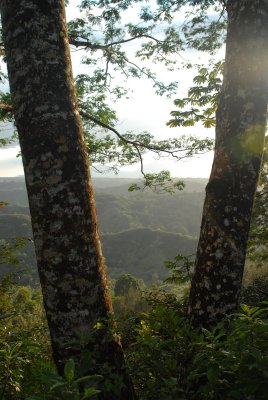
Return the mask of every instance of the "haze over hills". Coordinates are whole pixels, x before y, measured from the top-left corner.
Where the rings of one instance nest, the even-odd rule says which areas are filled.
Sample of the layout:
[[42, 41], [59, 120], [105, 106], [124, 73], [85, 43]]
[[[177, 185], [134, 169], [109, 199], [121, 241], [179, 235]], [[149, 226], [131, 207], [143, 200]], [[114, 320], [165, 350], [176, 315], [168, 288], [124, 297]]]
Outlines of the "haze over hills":
[[[168, 273], [163, 264], [164, 260], [172, 258], [179, 253], [187, 255], [195, 252], [201, 219], [206, 179], [185, 179], [186, 189], [173, 195], [165, 194], [155, 194], [148, 190], [141, 192], [128, 192], [129, 185], [138, 180], [123, 178], [96, 178], [93, 180], [104, 255], [105, 255], [108, 272], [112, 278], [116, 278], [122, 273], [127, 272], [144, 279], [147, 284], [166, 277]], [[0, 178], [0, 200], [10, 204], [0, 210], [0, 238], [7, 239], [17, 236], [32, 236], [26, 189], [23, 176], [14, 178]], [[24, 276], [23, 280], [29, 280], [33, 283], [37, 280], [36, 267], [33, 244], [29, 242], [19, 256], [23, 259], [22, 266], [26, 265], [30, 272]], [[0, 275], [11, 268], [7, 266], [0, 266]]]

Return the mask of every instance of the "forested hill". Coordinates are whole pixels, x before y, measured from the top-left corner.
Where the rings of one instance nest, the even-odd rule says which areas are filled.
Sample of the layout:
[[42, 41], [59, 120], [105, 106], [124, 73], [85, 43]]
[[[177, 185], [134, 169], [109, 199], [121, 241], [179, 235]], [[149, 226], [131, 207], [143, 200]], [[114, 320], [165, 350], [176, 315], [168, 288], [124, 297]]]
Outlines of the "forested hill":
[[[116, 277], [123, 272], [127, 272], [142, 278], [148, 283], [163, 278], [168, 275], [162, 261], [174, 257], [177, 253], [190, 254], [195, 251], [200, 224], [206, 180], [198, 179], [187, 179], [185, 190], [174, 195], [164, 194], [155, 194], [150, 191], [129, 193], [127, 189], [134, 180], [115, 178], [95, 178], [94, 185], [96, 200], [104, 253], [109, 273], [112, 277]], [[16, 178], [0, 178], [0, 200], [9, 204], [0, 210], [0, 237], [8, 239], [17, 236], [31, 236], [31, 228], [25, 183], [22, 177]], [[24, 260], [22, 266], [27, 265], [31, 271], [27, 278], [31, 276], [36, 280], [34, 253], [32, 243], [29, 243], [19, 256]], [[0, 273], [8, 270], [7, 266], [1, 268]]]
[[142, 278], [146, 282], [157, 282], [167, 277], [167, 271], [163, 266], [163, 261], [174, 258], [178, 253], [191, 254], [195, 251], [197, 243], [196, 238], [188, 237], [178, 234], [165, 232], [158, 230], [158, 231], [145, 228], [140, 228], [113, 234], [106, 234], [102, 235], [103, 250], [106, 258], [109, 271], [111, 276], [117, 278], [123, 271]]

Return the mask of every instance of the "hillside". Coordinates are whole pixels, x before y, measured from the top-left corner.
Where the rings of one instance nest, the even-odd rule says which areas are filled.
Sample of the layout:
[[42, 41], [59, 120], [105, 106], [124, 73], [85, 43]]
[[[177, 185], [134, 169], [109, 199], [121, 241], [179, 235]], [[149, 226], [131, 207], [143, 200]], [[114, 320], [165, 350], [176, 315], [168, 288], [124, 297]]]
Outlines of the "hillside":
[[[127, 189], [131, 181], [127, 179], [100, 178], [94, 180], [96, 202], [104, 253], [110, 276], [115, 277], [124, 272], [131, 273], [143, 279], [148, 283], [167, 276], [163, 263], [164, 259], [173, 258], [177, 253], [190, 254], [195, 251], [199, 230], [204, 194], [205, 180], [197, 180], [193, 179], [186, 182], [188, 189], [173, 195], [164, 194], [158, 195], [149, 191], [129, 193]], [[6, 239], [18, 236], [31, 236], [31, 226], [25, 184], [23, 178], [0, 178], [0, 200], [10, 203], [0, 211], [0, 237]], [[30, 274], [36, 276], [35, 269], [35, 262], [33, 246], [30, 242], [24, 250], [22, 266], [28, 268]]]
[[204, 195], [200, 192], [188, 193], [178, 193], [175, 195], [160, 195], [145, 192], [122, 195], [109, 194], [105, 193], [101, 194], [96, 191], [96, 201], [101, 230], [103, 233], [120, 232], [123, 230], [135, 229], [143, 227], [149, 228], [155, 230], [160, 229], [164, 231], [183, 234], [183, 235], [198, 236]]
[[[94, 178], [95, 195], [100, 228], [103, 233], [118, 233], [124, 230], [135, 229], [144, 227], [155, 230], [160, 229], [164, 231], [183, 234], [198, 237], [204, 197], [205, 179], [186, 179], [186, 189], [173, 195], [165, 194], [154, 194], [150, 190], [143, 192], [128, 192], [127, 188], [134, 181], [124, 178]], [[0, 178], [0, 200], [10, 203], [7, 207], [1, 210], [1, 214], [22, 214], [29, 215], [28, 203], [25, 184], [23, 178]]]
[[150, 229], [140, 228], [113, 234], [102, 235], [103, 252], [106, 258], [109, 274], [116, 279], [122, 272], [127, 273], [131, 273], [139, 278], [143, 278], [145, 282], [152, 283], [167, 277], [168, 272], [164, 266], [164, 261], [173, 258], [179, 253], [186, 255], [190, 255], [195, 251], [197, 244], [197, 240], [177, 234], [158, 231], [154, 231]]

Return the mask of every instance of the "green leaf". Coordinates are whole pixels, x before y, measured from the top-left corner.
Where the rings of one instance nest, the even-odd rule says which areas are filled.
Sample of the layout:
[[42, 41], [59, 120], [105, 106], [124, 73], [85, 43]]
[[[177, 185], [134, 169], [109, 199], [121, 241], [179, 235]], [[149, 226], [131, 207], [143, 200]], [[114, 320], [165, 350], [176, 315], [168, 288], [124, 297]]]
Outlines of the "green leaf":
[[185, 120], [182, 124], [182, 126], [186, 127], [193, 126], [194, 126], [195, 122], [195, 120], [193, 119], [188, 119], [190, 120]]
[[64, 375], [68, 381], [72, 381], [74, 378], [75, 368], [75, 364], [73, 359], [71, 359], [67, 361], [64, 367]]
[[100, 391], [92, 387], [90, 387], [86, 389], [82, 398], [82, 400], [85, 399], [91, 398], [95, 396], [99, 393], [100, 393]]
[[102, 379], [104, 377], [101, 375], [99, 375], [95, 374], [97, 375], [92, 375], [84, 376], [75, 380], [75, 383], [78, 383], [92, 381], [98, 381]]
[[207, 370], [206, 374], [209, 382], [213, 384], [216, 383], [216, 382], [218, 378], [218, 366], [215, 366], [215, 365], [211, 367]]
[[174, 102], [175, 105], [181, 108], [184, 108], [186, 104], [186, 99], [176, 99]]
[[137, 184], [133, 184], [129, 186], [128, 189], [129, 192], [132, 192], [136, 190], [140, 190], [141, 189], [140, 186], [137, 185]]
[[206, 68], [200, 68], [199, 71], [200, 75], [204, 75], [203, 76], [207, 74], [208, 73], [208, 69]]
[[210, 128], [215, 126], [216, 124], [216, 119], [212, 118], [213, 119], [207, 119], [203, 122], [203, 126], [206, 128]]
[[252, 354], [255, 359], [259, 361], [261, 360], [263, 356], [261, 351], [259, 351], [261, 350], [257, 348], [253, 348], [250, 353]]
[[62, 382], [62, 383], [59, 382], [57, 383], [52, 386], [51, 385], [50, 391], [52, 391], [61, 387], [62, 387], [66, 386], [66, 382]]

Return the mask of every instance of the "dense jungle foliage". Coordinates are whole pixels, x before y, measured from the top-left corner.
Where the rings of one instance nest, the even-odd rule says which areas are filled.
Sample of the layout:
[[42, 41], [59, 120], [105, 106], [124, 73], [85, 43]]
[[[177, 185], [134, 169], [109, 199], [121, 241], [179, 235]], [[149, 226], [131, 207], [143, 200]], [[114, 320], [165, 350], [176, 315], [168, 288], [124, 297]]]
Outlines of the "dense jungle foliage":
[[[183, 284], [176, 288], [169, 284], [147, 287], [133, 276], [122, 276], [110, 286], [114, 288], [113, 300], [116, 319], [127, 361], [127, 365], [140, 400], [206, 399], [254, 399], [263, 400], [267, 398], [268, 370], [268, 301], [268, 274], [260, 276], [255, 269], [255, 276], [248, 276], [247, 285], [243, 290], [242, 299], [243, 303], [248, 302], [250, 306], [242, 304], [239, 312], [225, 319], [211, 331], [205, 330], [197, 331], [192, 328], [190, 322], [185, 315], [185, 296], [188, 290], [187, 284]], [[69, 399], [98, 399], [98, 391], [110, 391], [115, 397], [120, 380], [107, 365], [99, 362], [96, 354], [85, 353], [83, 361], [92, 372], [84, 376], [83, 371], [77, 370], [71, 359], [65, 366], [65, 377], [59, 377], [52, 360], [48, 330], [43, 310], [40, 289], [17, 285], [12, 275], [7, 275], [1, 280], [0, 315], [0, 399], [6, 400]], [[96, 335], [102, 327], [101, 321], [96, 327]], [[85, 341], [89, 338], [80, 338], [80, 346]], [[81, 393], [81, 383], [85, 384]]]

